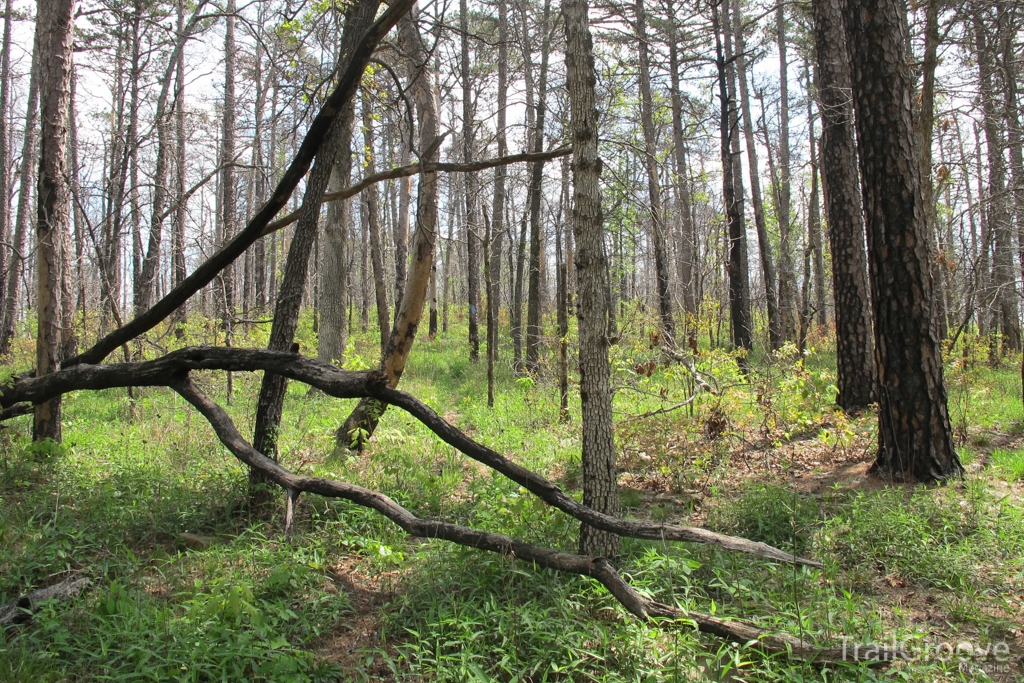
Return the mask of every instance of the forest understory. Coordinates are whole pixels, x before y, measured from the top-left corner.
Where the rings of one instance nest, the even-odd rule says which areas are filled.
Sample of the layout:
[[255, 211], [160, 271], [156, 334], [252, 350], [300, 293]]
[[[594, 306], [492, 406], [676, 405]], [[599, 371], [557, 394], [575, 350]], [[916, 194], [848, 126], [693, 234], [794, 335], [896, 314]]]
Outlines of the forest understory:
[[[653, 345], [646, 314], [630, 308], [623, 317], [621, 340], [611, 348], [621, 507], [626, 518], [700, 526], [758, 541], [822, 562], [823, 568], [794, 567], [700, 545], [624, 539], [619, 567], [640, 595], [672, 606], [751, 622], [771, 633], [786, 633], [825, 646], [900, 645], [911, 661], [819, 664], [698, 633], [687, 619], [637, 621], [595, 580], [537, 568], [530, 563], [441, 541], [412, 538], [373, 510], [308, 494], [298, 500], [292, 533], [284, 535], [284, 496], [278, 495], [268, 519], [247, 512], [246, 468], [222, 446], [202, 416], [168, 388], [71, 393], [64, 400], [64, 445], [32, 444], [30, 416], [7, 422], [0, 461], [0, 605], [74, 575], [91, 582], [75, 599], [45, 603], [28, 623], [4, 630], [0, 640], [0, 681], [256, 680], [537, 681], [818, 680], [1021, 680], [1024, 651], [1024, 440], [1019, 355], [991, 364], [987, 347], [968, 335], [947, 355], [946, 383], [965, 479], [937, 488], [888, 483], [868, 474], [877, 443], [875, 415], [849, 418], [835, 409], [834, 339], [824, 328], [811, 333], [803, 358], [791, 345], [770, 356], [752, 356], [743, 375], [733, 355], [701, 343], [694, 366], [715, 390], [694, 394], [693, 376]], [[294, 473], [355, 483], [384, 493], [416, 514], [576, 552], [579, 523], [447, 445], [413, 417], [392, 407], [361, 454], [334, 448], [335, 431], [353, 405], [290, 382], [280, 436], [281, 463]], [[563, 422], [552, 368], [533, 378], [514, 374], [506, 351], [497, 366], [495, 406], [486, 405], [485, 364], [469, 362], [463, 350], [464, 316], [455, 315], [448, 333], [419, 341], [402, 386], [468, 435], [579, 496], [579, 393]], [[233, 373], [233, 396], [226, 396], [226, 372], [196, 372], [192, 380], [228, 410], [242, 433], [251, 433], [260, 374]], [[372, 368], [380, 342], [356, 327], [344, 368]], [[192, 317], [174, 346], [216, 343], [217, 322]], [[297, 337], [304, 354], [316, 352], [311, 314], [305, 313]], [[33, 344], [19, 334], [14, 367], [28, 364]], [[266, 347], [265, 327], [253, 326], [244, 346]]]

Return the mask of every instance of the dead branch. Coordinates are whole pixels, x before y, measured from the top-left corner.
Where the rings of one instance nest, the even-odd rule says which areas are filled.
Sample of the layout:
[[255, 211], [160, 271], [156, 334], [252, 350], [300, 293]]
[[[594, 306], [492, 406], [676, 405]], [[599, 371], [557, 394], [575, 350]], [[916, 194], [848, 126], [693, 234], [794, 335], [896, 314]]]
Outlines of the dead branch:
[[[418, 162], [369, 175], [350, 187], [324, 194], [322, 202], [338, 201], [352, 197], [374, 184], [388, 180], [416, 175], [422, 172], [474, 172], [521, 162], [541, 162], [567, 155], [572, 153], [572, 146], [567, 146], [544, 152], [524, 153], [465, 163]], [[266, 236], [291, 224], [298, 220], [298, 212], [294, 212], [266, 226], [261, 235]]]
[[76, 596], [91, 583], [88, 579], [75, 576], [71, 576], [52, 586], [32, 591], [19, 598], [9, 605], [0, 606], [0, 627], [5, 627], [26, 622], [30, 619], [33, 613], [39, 610], [42, 605], [51, 600], [66, 600]]
[[77, 390], [92, 390], [128, 386], [175, 386], [192, 370], [267, 371], [310, 385], [335, 398], [374, 398], [405, 410], [447, 443], [466, 455], [495, 470], [525, 488], [548, 504], [591, 526], [622, 536], [649, 540], [694, 542], [715, 545], [725, 550], [750, 554], [767, 559], [799, 565], [821, 567], [819, 562], [795, 556], [763, 543], [717, 533], [698, 527], [656, 524], [616, 518], [584, 506], [547, 479], [509, 460], [495, 451], [477, 442], [447, 422], [425, 404], [407, 393], [387, 387], [385, 375], [379, 372], [351, 372], [298, 354], [265, 350], [215, 347], [194, 347], [179, 350], [152, 361], [101, 365], [78, 365], [38, 378], [17, 378], [13, 386], [0, 388], [0, 408], [26, 402], [40, 403], [61, 394]]
[[368, 63], [378, 43], [413, 5], [415, 0], [395, 0], [355, 47], [349, 65], [339, 77], [338, 84], [312, 122], [298, 151], [270, 198], [249, 222], [245, 228], [151, 308], [102, 338], [90, 349], [62, 363], [63, 367], [86, 363], [98, 363], [116, 348], [151, 329], [169, 316], [194, 294], [211, 281], [261, 236], [263, 230], [287, 203], [292, 193], [306, 173], [344, 103], [353, 97]]
[[[692, 621], [700, 631], [744, 644], [756, 642], [765, 650], [819, 662], [867, 659], [860, 651], [849, 652], [844, 648], [822, 648], [788, 634], [772, 634], [746, 622], [727, 620], [666, 605], [644, 598], [623, 579], [617, 568], [604, 558], [577, 555], [518, 541], [506, 536], [441, 521], [419, 518], [384, 494], [355, 485], [320, 478], [295, 475], [257, 451], [240, 435], [226, 411], [198, 390], [188, 377], [184, 375], [171, 386], [208, 420], [220, 440], [241, 462], [260, 471], [288, 492], [289, 509], [300, 492], [308, 492], [327, 497], [344, 499], [379, 512], [414, 537], [445, 540], [467, 547], [480, 549], [532, 563], [537, 566], [596, 579], [634, 616], [645, 621], [658, 617]], [[881, 651], [876, 657], [888, 661], [894, 658]]]

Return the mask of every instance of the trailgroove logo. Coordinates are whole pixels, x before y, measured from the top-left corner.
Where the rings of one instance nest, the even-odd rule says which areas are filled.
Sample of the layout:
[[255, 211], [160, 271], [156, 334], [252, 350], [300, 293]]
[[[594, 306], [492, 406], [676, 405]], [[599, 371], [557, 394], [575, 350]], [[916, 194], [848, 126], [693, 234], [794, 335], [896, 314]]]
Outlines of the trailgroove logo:
[[953, 664], [957, 664], [960, 670], [967, 672], [983, 672], [987, 674], [1009, 673], [1011, 666], [1011, 653], [1009, 645], [1005, 642], [999, 642], [978, 644], [967, 640], [961, 641], [929, 641], [912, 637], [900, 641], [894, 637], [891, 642], [855, 642], [845, 635], [842, 639], [842, 660], [847, 661], [867, 660], [922, 663], [935, 662]]

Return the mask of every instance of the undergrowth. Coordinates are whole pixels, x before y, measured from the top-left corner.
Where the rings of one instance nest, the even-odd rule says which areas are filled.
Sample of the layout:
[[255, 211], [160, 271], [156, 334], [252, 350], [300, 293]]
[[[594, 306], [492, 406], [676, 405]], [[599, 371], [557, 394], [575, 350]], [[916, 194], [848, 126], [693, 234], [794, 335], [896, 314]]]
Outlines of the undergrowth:
[[[75, 573], [92, 583], [77, 600], [48, 604], [29, 624], [0, 634], [0, 681], [350, 681], [638, 681], [742, 680], [759, 681], [986, 680], [988, 660], [926, 657], [880, 670], [861, 665], [818, 666], [699, 634], [688, 621], [639, 623], [596, 582], [438, 541], [414, 541], [380, 516], [344, 501], [301, 498], [293, 536], [284, 537], [280, 510], [269, 520], [247, 516], [244, 468], [222, 448], [202, 418], [169, 390], [146, 389], [130, 398], [124, 390], [76, 393], [65, 399], [65, 445], [30, 444], [27, 418], [12, 421], [0, 439], [0, 603]], [[697, 366], [721, 391], [692, 399], [696, 384], [685, 367], [665, 362], [639, 311], [625, 311], [622, 340], [612, 348], [622, 504], [626, 516], [700, 525], [768, 543], [824, 562], [821, 570], [783, 566], [702, 546], [626, 540], [619, 565], [637, 590], [661, 602], [753, 622], [827, 645], [841, 642], [1009, 643], [1020, 659], [1024, 608], [1024, 462], [1020, 442], [1020, 375], [1011, 367], [991, 368], [985, 358], [959, 355], [947, 368], [951, 412], [970, 472], [965, 481], [941, 488], [863, 486], [836, 471], [871, 461], [872, 416], [851, 419], [835, 412], [834, 353], [827, 338], [812, 339], [805, 356], [788, 347], [771, 357], [752, 356], [746, 375], [729, 352], [702, 349]], [[403, 412], [388, 409], [368, 449], [359, 455], [335, 449], [334, 430], [354, 404], [320, 396], [295, 383], [289, 386], [281, 435], [281, 462], [295, 471], [349, 481], [382, 491], [420, 515], [460, 523], [575, 552], [579, 525], [513, 484], [460, 455]], [[557, 389], [548, 377], [517, 381], [503, 348], [494, 409], [486, 407], [484, 366], [468, 362], [462, 333], [418, 340], [401, 385], [468, 434], [579, 495], [580, 472], [579, 399], [571, 401], [569, 423], [559, 422]], [[251, 432], [259, 377], [236, 373], [229, 409], [243, 434]], [[349, 368], [372, 367], [377, 346], [371, 335], [357, 332], [347, 354]], [[180, 344], [216, 342], [216, 326], [194, 317]], [[206, 390], [228, 405], [223, 373], [195, 373]], [[312, 354], [316, 341], [308, 314], [300, 327], [302, 349]], [[265, 343], [266, 330], [254, 328], [248, 344]], [[1012, 440], [994, 449], [985, 441], [1008, 436]]]

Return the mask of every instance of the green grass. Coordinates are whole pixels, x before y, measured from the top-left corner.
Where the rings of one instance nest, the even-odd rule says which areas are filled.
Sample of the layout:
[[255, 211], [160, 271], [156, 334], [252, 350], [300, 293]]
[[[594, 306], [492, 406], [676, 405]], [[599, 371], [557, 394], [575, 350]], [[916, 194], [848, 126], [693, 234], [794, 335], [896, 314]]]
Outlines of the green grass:
[[1009, 482], [1016, 482], [1024, 479], [1024, 451], [1018, 449], [1012, 450], [998, 449], [993, 450], [991, 457], [991, 464], [999, 470], [1001, 475]]
[[[30, 445], [28, 419], [13, 420], [0, 445], [0, 603], [76, 571], [93, 582], [77, 600], [48, 605], [29, 625], [0, 634], [0, 681], [370, 681], [674, 681], [736, 678], [751, 681], [886, 681], [893, 673], [853, 665], [821, 668], [700, 635], [686, 621], [644, 624], [632, 619], [597, 582], [437, 541], [414, 542], [382, 517], [347, 502], [302, 497], [292, 538], [282, 536], [282, 509], [270, 520], [248, 519], [244, 508], [246, 472], [214, 438], [206, 422], [171, 391], [148, 389], [132, 402], [123, 390], [76, 393], [65, 400], [65, 445], [57, 449]], [[619, 565], [637, 590], [664, 603], [743, 619], [824, 643], [922, 637], [921, 611], [935, 615], [927, 637], [1001, 643], [1022, 628], [1020, 582], [1024, 572], [1024, 518], [1019, 487], [1024, 461], [1020, 450], [993, 450], [987, 468], [947, 488], [852, 489], [837, 484], [811, 495], [784, 472], [740, 482], [733, 471], [748, 443], [769, 450], [803, 444], [830, 454], [870, 442], [871, 416], [852, 422], [834, 413], [834, 356], [825, 338], [800, 362], [790, 349], [772, 358], [756, 357], [746, 379], [729, 353], [705, 351], [699, 365], [725, 388], [721, 397], [702, 396], [689, 407], [651, 418], [630, 417], [689, 397], [690, 377], [675, 366], [638, 376], [634, 369], [656, 358], [638, 312], [626, 311], [623, 340], [612, 349], [621, 466], [637, 479], [620, 493], [625, 515], [662, 521], [699, 523], [820, 559], [823, 570], [795, 569], [702, 546], [625, 540]], [[295, 471], [349, 481], [382, 491], [419, 515], [453, 521], [574, 552], [579, 526], [513, 484], [464, 458], [403, 412], [389, 409], [368, 449], [360, 455], [334, 450], [334, 430], [355, 402], [330, 400], [290, 384], [281, 434], [281, 462]], [[464, 322], [454, 317], [450, 334], [418, 340], [401, 385], [478, 440], [580, 494], [579, 397], [570, 402], [571, 421], [559, 423], [557, 391], [548, 375], [535, 382], [517, 382], [503, 347], [494, 409], [486, 408], [485, 367], [466, 360]], [[973, 428], [1010, 433], [1020, 421], [1019, 373], [978, 363], [947, 368], [953, 414]], [[237, 373], [229, 410], [243, 434], [251, 434], [259, 377]], [[906, 681], [987, 680], [950, 662], [930, 661], [906, 666], [897, 673]], [[350, 368], [371, 366], [377, 342], [357, 333], [349, 357]], [[223, 373], [197, 373], [197, 380], [225, 405]], [[216, 538], [206, 550], [188, 550], [177, 537], [187, 532]], [[201, 320], [189, 320], [187, 343], [214, 342]], [[308, 315], [300, 331], [303, 350], [316, 349]], [[710, 436], [708, 422], [725, 418], [720, 431]]]

